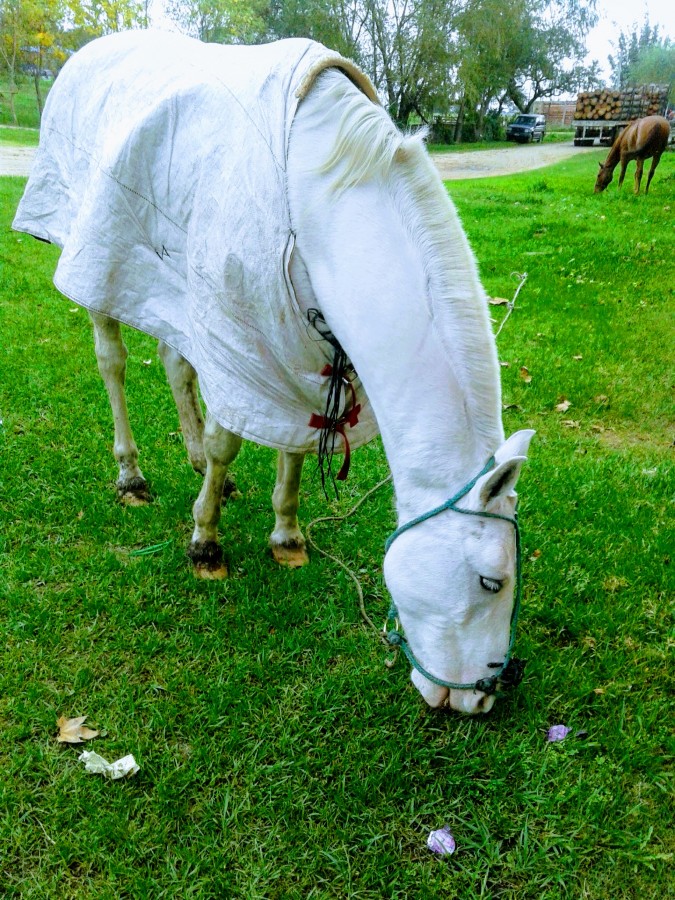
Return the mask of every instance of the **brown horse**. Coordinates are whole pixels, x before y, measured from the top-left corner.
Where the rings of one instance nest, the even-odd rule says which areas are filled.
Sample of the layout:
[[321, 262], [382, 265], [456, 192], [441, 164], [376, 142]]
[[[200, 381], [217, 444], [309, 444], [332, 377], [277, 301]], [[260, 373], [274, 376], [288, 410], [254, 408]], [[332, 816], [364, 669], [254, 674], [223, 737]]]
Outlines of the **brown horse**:
[[618, 163], [622, 163], [618, 186], [622, 186], [627, 166], [630, 161], [636, 160], [635, 184], [634, 193], [639, 193], [645, 159], [652, 158], [652, 164], [648, 175], [645, 193], [648, 193], [650, 183], [661, 156], [667, 145], [670, 135], [670, 126], [667, 120], [660, 116], [649, 116], [630, 123], [616, 138], [604, 164], [600, 162], [600, 168], [595, 185], [595, 193], [603, 191], [612, 180], [614, 170]]

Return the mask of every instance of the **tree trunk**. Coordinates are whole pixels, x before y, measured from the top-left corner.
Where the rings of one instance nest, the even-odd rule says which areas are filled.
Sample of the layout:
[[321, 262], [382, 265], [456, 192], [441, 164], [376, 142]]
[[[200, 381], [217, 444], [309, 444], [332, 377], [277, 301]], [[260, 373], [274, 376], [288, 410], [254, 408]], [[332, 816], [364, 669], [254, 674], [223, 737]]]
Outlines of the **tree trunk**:
[[38, 120], [41, 121], [41, 119], [43, 108], [43, 100], [41, 92], [40, 83], [40, 68], [36, 67], [34, 74], [34, 85], [35, 89], [37, 106], [38, 110]]
[[464, 118], [464, 110], [465, 108], [464, 99], [462, 99], [459, 106], [457, 118], [454, 130], [453, 142], [457, 143], [461, 142], [461, 137]]

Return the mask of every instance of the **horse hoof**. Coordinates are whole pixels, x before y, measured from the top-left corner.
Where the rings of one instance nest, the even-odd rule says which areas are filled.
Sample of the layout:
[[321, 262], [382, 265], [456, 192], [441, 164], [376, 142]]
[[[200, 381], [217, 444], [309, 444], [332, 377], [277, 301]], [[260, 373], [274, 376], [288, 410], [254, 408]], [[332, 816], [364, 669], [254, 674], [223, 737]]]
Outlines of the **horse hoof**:
[[135, 477], [125, 482], [119, 483], [116, 486], [118, 501], [124, 505], [129, 506], [136, 507], [148, 505], [153, 501], [149, 491], [147, 483], [143, 478]]
[[195, 564], [193, 570], [196, 578], [202, 580], [214, 580], [212, 581], [224, 580], [228, 578], [228, 570], [225, 564], [221, 563], [218, 567], [214, 567], [204, 564]]
[[222, 548], [214, 541], [204, 541], [202, 542], [193, 542], [189, 547], [187, 553], [193, 564], [195, 576], [202, 580], [222, 580], [228, 577], [227, 565], [223, 562]]
[[281, 565], [290, 568], [299, 568], [308, 564], [310, 560], [304, 542], [300, 542], [295, 540], [284, 543], [277, 544], [273, 543], [270, 545], [273, 556], [276, 562]]

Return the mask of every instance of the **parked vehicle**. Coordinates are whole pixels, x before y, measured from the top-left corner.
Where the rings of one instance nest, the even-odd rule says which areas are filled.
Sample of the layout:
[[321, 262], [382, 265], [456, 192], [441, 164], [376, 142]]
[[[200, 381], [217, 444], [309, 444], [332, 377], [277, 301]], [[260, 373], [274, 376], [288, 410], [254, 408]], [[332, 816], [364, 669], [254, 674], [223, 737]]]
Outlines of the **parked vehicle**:
[[666, 115], [668, 101], [669, 85], [650, 84], [634, 86], [623, 90], [612, 90], [606, 89], [579, 93], [574, 118], [575, 131], [574, 146], [611, 146], [621, 130], [636, 119], [652, 115]]
[[506, 139], [523, 143], [536, 141], [542, 142], [546, 131], [546, 119], [544, 115], [534, 114], [519, 114], [514, 122], [508, 125], [506, 131]]

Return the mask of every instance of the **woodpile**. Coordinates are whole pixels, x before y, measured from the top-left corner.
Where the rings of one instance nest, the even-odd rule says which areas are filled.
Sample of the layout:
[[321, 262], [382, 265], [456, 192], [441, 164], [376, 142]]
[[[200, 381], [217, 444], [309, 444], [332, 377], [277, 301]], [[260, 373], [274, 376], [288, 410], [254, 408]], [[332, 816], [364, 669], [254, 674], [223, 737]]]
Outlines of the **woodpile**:
[[605, 89], [578, 93], [574, 120], [614, 120], [625, 121], [651, 115], [662, 114], [666, 108], [669, 85], [651, 85], [638, 86], [622, 90]]

